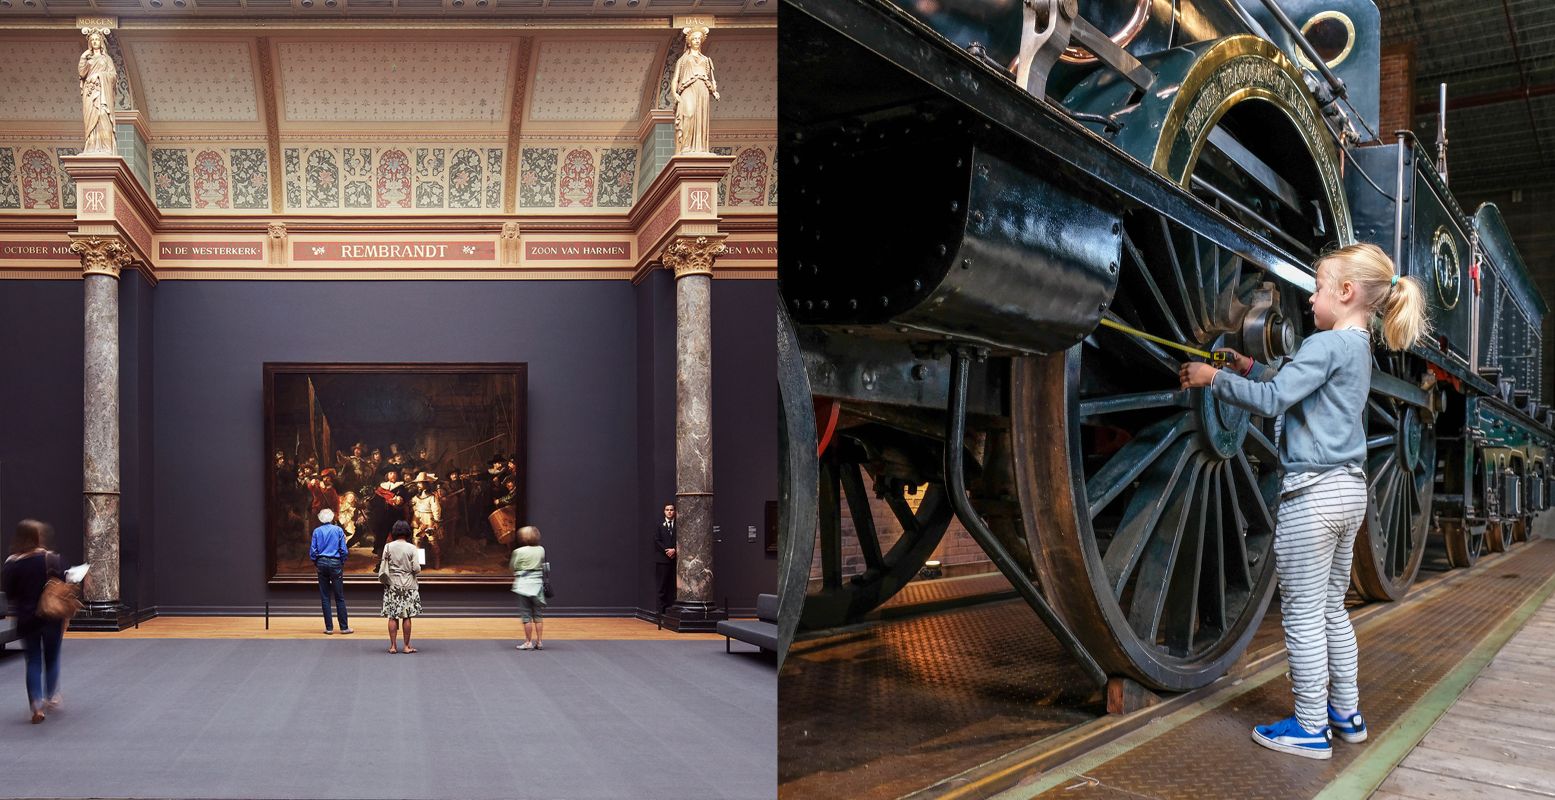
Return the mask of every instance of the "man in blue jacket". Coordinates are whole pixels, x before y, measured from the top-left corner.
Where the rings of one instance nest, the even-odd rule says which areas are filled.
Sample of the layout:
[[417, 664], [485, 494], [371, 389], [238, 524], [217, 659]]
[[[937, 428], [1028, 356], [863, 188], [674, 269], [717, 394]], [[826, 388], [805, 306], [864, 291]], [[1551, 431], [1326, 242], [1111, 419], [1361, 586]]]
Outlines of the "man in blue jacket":
[[324, 624], [324, 635], [334, 634], [330, 603], [332, 593], [343, 635], [355, 632], [349, 627], [346, 604], [343, 593], [343, 567], [347, 554], [344, 530], [340, 526], [333, 524], [334, 511], [326, 507], [319, 512], [318, 517], [321, 524], [313, 531], [310, 556], [316, 567]]

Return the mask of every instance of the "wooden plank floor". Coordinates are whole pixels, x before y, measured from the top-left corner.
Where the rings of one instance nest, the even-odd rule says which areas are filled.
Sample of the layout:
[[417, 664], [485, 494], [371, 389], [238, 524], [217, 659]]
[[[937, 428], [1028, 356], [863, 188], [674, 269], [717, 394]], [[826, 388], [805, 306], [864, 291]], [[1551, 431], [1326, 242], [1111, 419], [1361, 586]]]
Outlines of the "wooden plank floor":
[[[204, 639], [249, 638], [299, 639], [304, 638], [342, 638], [338, 632], [332, 637], [322, 635], [322, 617], [271, 617], [269, 630], [265, 629], [263, 617], [158, 617], [121, 632], [69, 632], [69, 638], [199, 638]], [[659, 629], [652, 623], [632, 618], [596, 618], [557, 617], [544, 620], [545, 640], [722, 640], [718, 634], [685, 634]], [[489, 618], [446, 618], [418, 617], [413, 625], [413, 638], [420, 639], [522, 640], [522, 623], [515, 617]], [[352, 638], [388, 636], [386, 620], [375, 613], [369, 612], [351, 618], [355, 634]]]
[[1535, 613], [1372, 796], [1376, 800], [1529, 800], [1555, 798], [1555, 598], [1551, 598]]

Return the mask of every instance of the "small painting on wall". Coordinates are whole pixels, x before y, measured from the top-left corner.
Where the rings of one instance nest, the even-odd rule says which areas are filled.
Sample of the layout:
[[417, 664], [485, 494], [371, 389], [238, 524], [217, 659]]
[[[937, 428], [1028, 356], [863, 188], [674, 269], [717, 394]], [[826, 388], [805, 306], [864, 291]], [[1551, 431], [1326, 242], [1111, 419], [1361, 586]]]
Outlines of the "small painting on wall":
[[345, 578], [352, 582], [376, 582], [376, 567], [394, 522], [404, 521], [411, 526], [413, 542], [426, 553], [420, 580], [437, 583], [494, 583], [511, 581], [507, 563], [515, 528], [527, 523], [526, 365], [521, 363], [481, 364], [322, 364], [270, 363], [264, 364], [267, 573], [270, 583], [314, 582], [316, 573], [308, 551], [322, 509], [331, 509], [346, 538]]

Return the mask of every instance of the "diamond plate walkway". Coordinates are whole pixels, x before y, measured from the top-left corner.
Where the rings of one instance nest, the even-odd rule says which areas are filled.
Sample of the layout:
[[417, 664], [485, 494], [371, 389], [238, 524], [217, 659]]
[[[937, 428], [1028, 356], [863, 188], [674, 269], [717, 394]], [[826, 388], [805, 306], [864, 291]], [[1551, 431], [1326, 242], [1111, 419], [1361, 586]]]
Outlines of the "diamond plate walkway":
[[[1003, 787], [1002, 800], [1037, 797], [1088, 800], [1095, 798], [1270, 798], [1362, 798], [1371, 793], [1430, 727], [1555, 590], [1555, 540], [1537, 539], [1471, 570], [1455, 573], [1386, 613], [1370, 614], [1356, 624], [1361, 648], [1362, 708], [1371, 726], [1371, 740], [1356, 746], [1337, 741], [1330, 761], [1300, 759], [1259, 748], [1249, 738], [1252, 727], [1290, 714], [1291, 699], [1284, 658], [1230, 680], [1231, 684], [1078, 757], [1041, 772], [1022, 773], [1018, 764], [969, 776], [932, 793], [942, 796], [985, 796]], [[1547, 682], [1536, 690], [1522, 680], [1497, 687], [1499, 703], [1549, 718], [1555, 712]], [[1423, 797], [1491, 797], [1496, 795], [1447, 793]], [[1555, 796], [1555, 785], [1546, 783], [1543, 796]], [[1492, 753], [1499, 745], [1480, 743]], [[1542, 679], [1528, 672], [1529, 682]]]

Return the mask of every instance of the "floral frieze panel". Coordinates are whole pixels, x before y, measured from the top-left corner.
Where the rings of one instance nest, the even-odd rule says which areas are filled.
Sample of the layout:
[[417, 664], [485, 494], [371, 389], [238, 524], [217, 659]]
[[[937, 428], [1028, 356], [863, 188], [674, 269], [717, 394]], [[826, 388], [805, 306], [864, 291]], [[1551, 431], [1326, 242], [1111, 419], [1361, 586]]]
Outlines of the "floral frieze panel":
[[161, 210], [206, 213], [225, 211], [269, 211], [269, 168], [267, 150], [255, 147], [232, 147], [215, 144], [200, 144], [188, 147], [151, 147], [153, 199]]
[[574, 209], [589, 208], [626, 209], [633, 203], [639, 162], [637, 148], [603, 146], [587, 143], [536, 141], [522, 148], [520, 163], [519, 206], [525, 208], [555, 208]]
[[624, 208], [631, 205], [636, 178], [637, 157], [636, 150], [629, 148], [605, 148], [600, 151], [599, 187], [597, 197], [599, 206]]
[[[444, 211], [453, 209], [483, 212], [501, 212], [504, 149], [465, 145], [298, 145], [281, 148], [285, 209], [298, 212], [335, 211], [386, 213], [421, 210]], [[154, 147], [153, 169], [158, 205], [166, 210], [206, 213], [213, 210], [270, 210], [268, 153], [262, 148], [197, 145], [188, 147]]]
[[233, 191], [232, 200], [234, 209], [268, 210], [270, 204], [269, 193], [269, 174], [266, 150], [258, 148], [233, 148], [228, 151], [231, 168]]
[[0, 148], [0, 209], [19, 209], [21, 205], [21, 196], [17, 178], [15, 149], [8, 148]]
[[[60, 181], [63, 207], [68, 209], [77, 207], [75, 182], [67, 172], [63, 169], [62, 162], [56, 161], [59, 166], [58, 170]], [[79, 154], [79, 148], [75, 147], [55, 148], [56, 158]]]
[[0, 211], [17, 211], [58, 212], [76, 208], [76, 193], [74, 183], [64, 169], [60, 159], [65, 156], [76, 154], [80, 148], [40, 142], [0, 146]]
[[558, 148], [550, 147], [525, 147], [521, 153], [521, 174], [519, 194], [520, 207], [552, 207], [556, 205]]
[[714, 153], [735, 157], [730, 170], [720, 183], [718, 200], [720, 207], [733, 209], [755, 207], [770, 207], [776, 205], [776, 146], [771, 142], [736, 142], [713, 146]]

